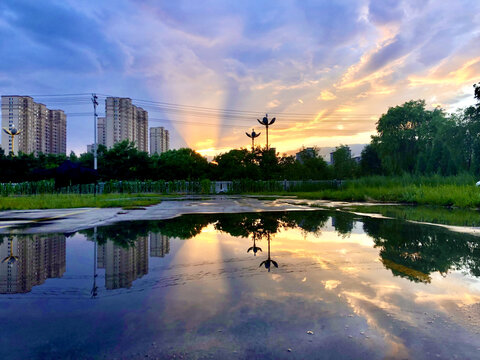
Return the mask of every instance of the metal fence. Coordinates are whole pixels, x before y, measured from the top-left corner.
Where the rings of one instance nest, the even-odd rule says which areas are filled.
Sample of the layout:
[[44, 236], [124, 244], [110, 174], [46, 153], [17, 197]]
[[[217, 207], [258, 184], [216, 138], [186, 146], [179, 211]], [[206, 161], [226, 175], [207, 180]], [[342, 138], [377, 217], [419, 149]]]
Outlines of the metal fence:
[[226, 193], [231, 194], [277, 192], [289, 192], [312, 191], [342, 187], [345, 182], [338, 180], [309, 180], [305, 181], [271, 180], [266, 181], [258, 180], [210, 181], [211, 180], [191, 181], [114, 181], [100, 182], [96, 184], [79, 184], [60, 188], [56, 188], [54, 180], [44, 180], [46, 181], [14, 183], [4, 183], [0, 184], [0, 196], [9, 196], [51, 194], [91, 194], [95, 193], [99, 194], [116, 193], [149, 193], [172, 194], [217, 194]]

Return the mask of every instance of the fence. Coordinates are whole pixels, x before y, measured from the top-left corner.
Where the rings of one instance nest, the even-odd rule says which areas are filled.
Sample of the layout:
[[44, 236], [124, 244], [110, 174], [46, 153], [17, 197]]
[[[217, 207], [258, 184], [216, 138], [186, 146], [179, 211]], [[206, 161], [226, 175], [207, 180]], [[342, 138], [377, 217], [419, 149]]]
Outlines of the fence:
[[100, 194], [115, 193], [148, 193], [171, 194], [215, 194], [226, 193], [230, 194], [274, 192], [315, 191], [330, 188], [338, 188], [344, 185], [345, 181], [329, 180], [287, 181], [270, 180], [266, 181], [256, 180], [212, 181], [208, 180], [194, 181], [115, 181], [100, 182], [96, 184], [81, 184], [60, 188], [55, 188], [55, 184], [53, 180], [43, 180], [45, 181], [16, 183], [6, 183], [0, 184], [0, 196], [9, 196], [51, 194], [91, 194], [96, 193]]

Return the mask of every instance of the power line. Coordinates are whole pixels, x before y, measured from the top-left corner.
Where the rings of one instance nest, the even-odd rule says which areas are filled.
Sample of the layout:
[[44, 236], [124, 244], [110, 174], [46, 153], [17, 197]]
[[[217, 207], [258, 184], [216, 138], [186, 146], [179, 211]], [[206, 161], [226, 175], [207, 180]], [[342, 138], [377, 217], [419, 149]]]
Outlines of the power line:
[[[132, 101], [155, 110], [164, 111], [191, 112], [189, 113], [202, 115], [209, 114], [213, 114], [226, 116], [241, 115], [246, 118], [261, 116], [266, 112], [262, 111], [244, 110], [234, 109], [216, 108], [190, 105], [170, 103], [150, 100], [131, 98]], [[90, 103], [90, 93], [79, 93], [77, 94], [59, 94], [37, 95], [32, 95], [40, 98], [45, 97], [63, 97], [66, 99], [57, 99], [56, 102], [64, 102], [66, 106], [69, 103]], [[319, 113], [306, 113], [280, 112], [272, 111], [277, 116], [310, 117], [317, 117]], [[372, 113], [366, 113], [360, 114], [356, 113], [354, 117], [359, 117], [378, 116], [378, 114]], [[330, 117], [337, 117], [341, 118], [351, 116], [348, 114], [342, 114], [334, 113], [326, 116]], [[102, 98], [111, 97], [115, 97], [107, 94], [97, 94]], [[72, 98], [72, 96], [77, 96], [76, 98]]]

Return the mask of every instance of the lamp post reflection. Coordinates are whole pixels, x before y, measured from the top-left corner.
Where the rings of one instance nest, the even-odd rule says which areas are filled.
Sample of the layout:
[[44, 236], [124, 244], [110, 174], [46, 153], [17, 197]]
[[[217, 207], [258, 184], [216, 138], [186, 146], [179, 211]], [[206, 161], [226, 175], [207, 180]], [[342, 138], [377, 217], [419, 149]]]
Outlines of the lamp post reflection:
[[253, 232], [253, 246], [248, 249], [247, 252], [248, 254], [251, 251], [253, 251], [254, 256], [256, 256], [256, 254], [258, 251], [262, 252], [262, 250], [261, 248], [256, 246], [256, 232]]
[[18, 256], [13, 255], [13, 239], [10, 235], [9, 240], [9, 247], [10, 251], [9, 255], [2, 260], [2, 263], [7, 263], [9, 267], [10, 266], [14, 264], [19, 260]]
[[259, 266], [260, 268], [263, 264], [269, 273], [270, 271], [271, 264], [273, 264], [277, 269], [278, 267], [278, 263], [272, 259], [271, 260], [270, 245], [271, 238], [270, 240], [270, 235], [268, 232], [267, 236], [268, 246], [268, 255], [266, 260], [262, 261], [260, 265]]

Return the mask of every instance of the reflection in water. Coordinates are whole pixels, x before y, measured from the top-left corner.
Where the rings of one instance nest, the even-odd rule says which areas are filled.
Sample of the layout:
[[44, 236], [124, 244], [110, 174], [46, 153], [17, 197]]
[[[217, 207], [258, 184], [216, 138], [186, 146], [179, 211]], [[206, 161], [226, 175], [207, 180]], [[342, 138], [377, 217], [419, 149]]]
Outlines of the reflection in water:
[[43, 284], [47, 278], [60, 278], [65, 271], [66, 265], [66, 240], [64, 235], [52, 234], [54, 235], [17, 235], [9, 237], [7, 242], [4, 240], [0, 245], [0, 258], [4, 259], [0, 265], [0, 293], [6, 294], [30, 292], [34, 286]]
[[160, 233], [153, 233], [153, 232], [149, 234], [150, 244], [150, 256], [153, 257], [162, 257], [162, 258], [169, 253], [170, 249], [170, 243], [169, 238], [164, 235]]
[[97, 261], [98, 268], [105, 269], [105, 286], [107, 290], [122, 288], [130, 288], [133, 281], [148, 273], [148, 237], [144, 236], [138, 238], [133, 246], [126, 248], [116, 245], [113, 241], [109, 240], [104, 244], [98, 246]]
[[[18, 257], [18, 262], [3, 262], [0, 274], [2, 290], [10, 280], [10, 293], [22, 288], [11, 271], [24, 271], [32, 286], [39, 283], [34, 277], [55, 276], [53, 263], [62, 263], [48, 254], [63, 243], [63, 270], [58, 270], [56, 275], [61, 276], [65, 270], [65, 252], [69, 263], [63, 280], [51, 279], [40, 289], [34, 288], [31, 295], [0, 296], [0, 307], [9, 318], [9, 330], [0, 335], [0, 359], [9, 359], [7, 344], [15, 351], [16, 358], [166, 358], [198, 356], [204, 358], [292, 358], [305, 359], [322, 357], [339, 359], [432, 358], [474, 358], [478, 352], [480, 324], [480, 280], [469, 275], [479, 276], [479, 238], [433, 226], [418, 225], [388, 219], [371, 219], [343, 212], [313, 211], [288, 213], [183, 216], [173, 220], [130, 223], [101, 227], [83, 232], [88, 237], [73, 235], [65, 251], [65, 237], [56, 235], [5, 237], [0, 247], [0, 260], [13, 256]], [[100, 297], [99, 301], [82, 301], [90, 297]]]
[[[208, 224], [213, 224], [216, 230], [238, 237], [248, 237], [252, 234], [254, 245], [246, 250], [255, 254], [262, 249], [256, 243], [285, 229], [300, 228], [306, 234], [321, 236], [321, 230], [326, 226], [328, 218], [339, 235], [346, 238], [353, 230], [357, 223], [363, 224], [363, 230], [373, 238], [375, 246], [380, 249], [380, 261], [396, 276], [400, 276], [416, 282], [428, 283], [433, 272], [444, 274], [450, 270], [463, 269], [475, 276], [480, 276], [480, 241], [475, 235], [455, 233], [440, 227], [406, 223], [398, 220], [370, 218], [339, 211], [311, 211], [307, 212], [291, 212], [187, 215], [164, 221], [131, 222], [128, 226], [121, 224], [98, 228], [98, 244], [111, 240], [118, 246], [127, 248], [135, 245], [138, 236], [150, 236], [151, 256], [168, 252], [168, 242], [158, 240], [163, 236], [187, 239], [197, 236]], [[94, 230], [86, 230], [82, 233], [92, 236]]]
[[268, 254], [267, 259], [261, 262], [259, 267], [261, 267], [263, 264], [267, 270], [268, 268], [268, 272], [270, 272], [270, 267], [272, 263], [277, 269], [278, 267], [278, 263], [272, 259], [271, 260], [270, 243], [271, 241], [270, 234], [267, 234], [268, 248]]
[[256, 246], [256, 232], [253, 232], [253, 246], [248, 248], [247, 251], [248, 254], [251, 251], [253, 251], [254, 256], [256, 256], [256, 254], [258, 251], [262, 252], [262, 249], [260, 247]]
[[115, 227], [95, 228], [86, 236], [91, 235], [90, 240], [94, 241], [94, 265], [93, 286], [91, 291], [92, 297], [96, 297], [98, 293], [98, 288], [96, 284], [97, 273], [96, 269], [105, 269], [105, 286], [107, 290], [123, 288], [130, 288], [135, 280], [140, 278], [149, 273], [148, 272], [149, 257], [164, 257], [170, 252], [170, 242], [168, 237], [160, 233], [149, 232], [141, 227], [134, 227], [142, 231], [140, 236], [131, 231], [128, 232], [129, 236], [123, 239], [120, 234], [125, 234], [125, 231], [119, 234], [116, 230], [121, 229], [121, 227], [113, 226]]
[[9, 241], [8, 245], [10, 249], [10, 254], [2, 260], [2, 263], [6, 263], [10, 266], [17, 262], [18, 261], [18, 257], [14, 255], [13, 254], [12, 238], [9, 238], [8, 241]]
[[445, 275], [451, 270], [464, 270], [475, 276], [480, 276], [480, 239], [475, 235], [454, 233], [444, 228], [417, 224], [407, 224], [403, 221], [393, 220], [376, 221], [366, 218], [363, 222], [363, 230], [374, 239], [375, 246], [381, 250], [379, 254], [384, 265], [391, 270], [394, 275], [405, 277], [413, 281], [427, 283], [431, 281], [430, 274], [436, 272]]
[[[255, 255], [263, 249], [257, 244], [263, 240], [268, 242], [267, 258], [260, 264], [270, 271], [272, 265], [278, 268], [278, 264], [271, 256], [271, 240], [282, 230], [299, 228], [305, 233], [320, 237], [324, 228], [328, 225], [328, 218], [339, 235], [346, 237], [357, 228], [356, 223], [363, 225], [363, 231], [372, 238], [383, 265], [395, 275], [417, 282], [429, 283], [433, 272], [444, 274], [451, 270], [464, 270], [475, 276], [480, 276], [480, 241], [474, 235], [455, 233], [440, 227], [411, 224], [396, 220], [370, 218], [337, 211], [298, 212], [189, 215], [163, 221], [145, 221], [124, 223], [81, 231], [89, 239], [95, 241], [92, 298], [97, 295], [97, 267], [105, 270], [105, 285], [107, 289], [129, 288], [135, 280], [148, 273], [149, 256], [164, 258], [170, 251], [170, 238], [188, 239], [197, 236], [210, 223], [218, 231], [245, 238], [252, 236], [253, 246], [248, 247], [247, 252]], [[65, 269], [65, 235], [17, 235], [4, 238], [0, 246], [0, 289], [1, 293], [29, 292], [33, 286], [41, 284], [49, 277], [61, 277]]]

